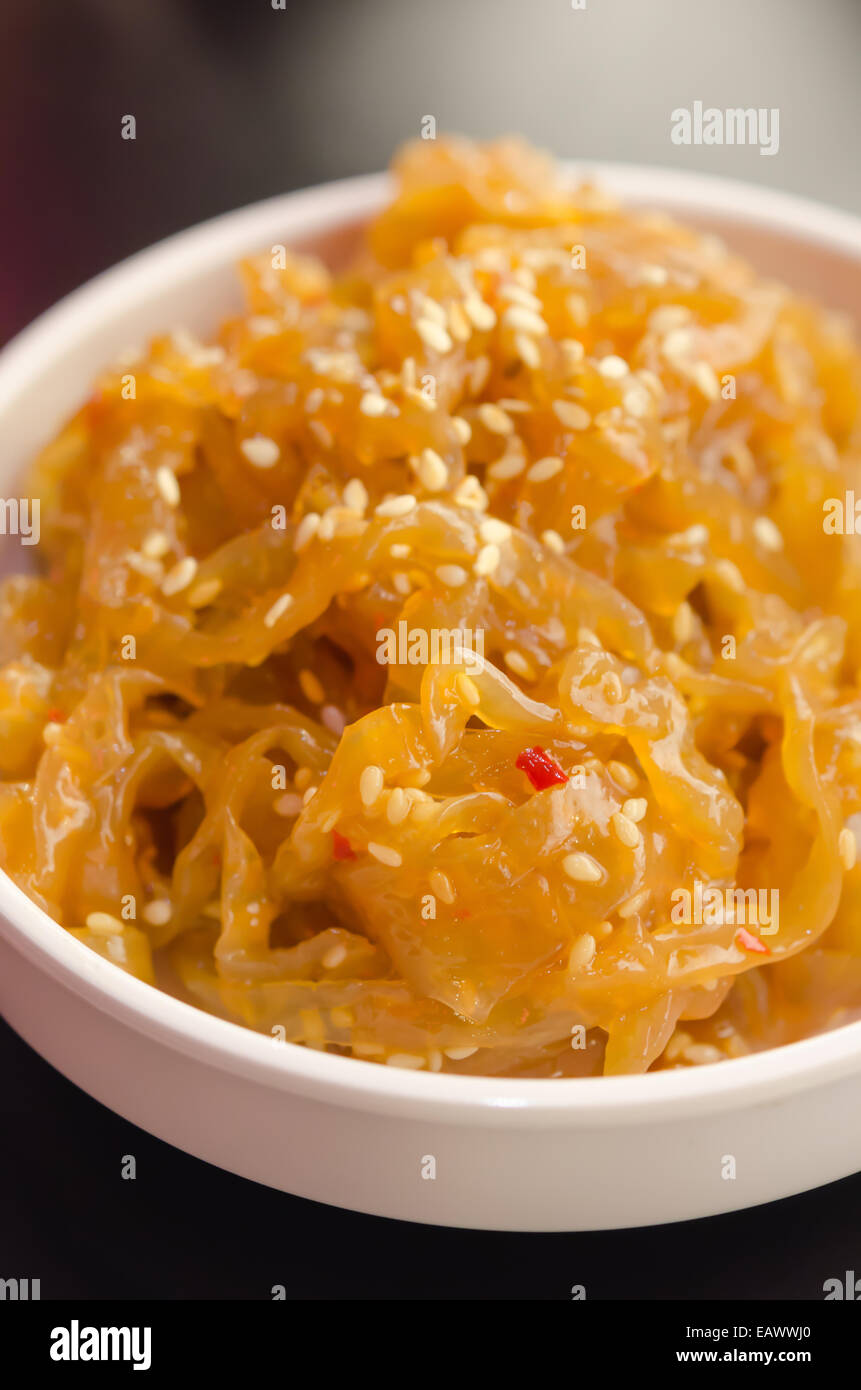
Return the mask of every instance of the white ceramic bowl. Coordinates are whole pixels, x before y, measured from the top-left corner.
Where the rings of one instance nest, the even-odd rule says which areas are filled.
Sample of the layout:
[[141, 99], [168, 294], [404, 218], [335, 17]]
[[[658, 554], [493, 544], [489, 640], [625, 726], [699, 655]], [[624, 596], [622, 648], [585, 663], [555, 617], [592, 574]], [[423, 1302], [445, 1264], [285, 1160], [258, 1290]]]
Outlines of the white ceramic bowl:
[[[631, 1226], [697, 1217], [760, 1203], [845, 1176], [861, 1167], [861, 1023], [731, 1063], [630, 1078], [534, 1081], [472, 1078], [401, 1071], [283, 1044], [213, 1017], [133, 979], [74, 940], [0, 875], [0, 1006], [11, 1025], [49, 1062], [98, 1100], [152, 1133], [205, 1160], [276, 1188], [347, 1208], [427, 1223], [513, 1230], [572, 1230]], [[233, 266], [240, 255], [280, 242], [309, 243], [367, 216], [385, 198], [386, 180], [375, 175], [280, 197], [187, 231], [105, 273], [43, 316], [0, 355], [0, 490], [8, 489], [25, 463], [85, 396], [93, 376], [129, 344], [179, 322], [205, 333], [240, 301]], [[768, 269], [861, 316], [861, 221], [795, 198], [694, 175], [611, 165], [580, 166], [633, 203], [650, 203], [714, 228]], [[734, 1156], [736, 1177], [727, 1177], [727, 1155]]]

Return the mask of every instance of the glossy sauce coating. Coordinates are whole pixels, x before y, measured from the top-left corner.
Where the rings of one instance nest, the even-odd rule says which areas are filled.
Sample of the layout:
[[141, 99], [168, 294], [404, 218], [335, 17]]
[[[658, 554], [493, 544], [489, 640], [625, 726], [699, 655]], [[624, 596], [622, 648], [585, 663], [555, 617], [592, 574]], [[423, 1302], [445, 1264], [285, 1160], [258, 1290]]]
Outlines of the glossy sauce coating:
[[861, 832], [860, 541], [833, 506], [861, 481], [861, 357], [846, 325], [755, 274], [716, 243], [659, 216], [625, 211], [592, 188], [572, 189], [547, 158], [511, 140], [483, 147], [453, 140], [416, 143], [396, 158], [397, 193], [344, 271], [276, 246], [241, 266], [248, 309], [207, 345], [176, 329], [105, 373], [85, 406], [36, 462], [27, 488], [42, 504], [41, 573], [4, 584], [0, 700], [0, 863], [66, 929], [122, 967], [250, 1026], [296, 1042], [408, 1068], [544, 1076], [628, 1072], [721, 1060], [832, 1027], [861, 1013], [861, 947], [856, 832]]

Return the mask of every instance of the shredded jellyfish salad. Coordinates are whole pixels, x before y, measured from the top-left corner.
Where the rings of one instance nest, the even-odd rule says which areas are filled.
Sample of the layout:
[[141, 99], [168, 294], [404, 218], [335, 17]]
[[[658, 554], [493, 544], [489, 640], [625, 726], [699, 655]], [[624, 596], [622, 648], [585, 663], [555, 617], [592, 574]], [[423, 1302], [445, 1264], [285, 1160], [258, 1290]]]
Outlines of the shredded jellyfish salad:
[[286, 1042], [418, 1070], [545, 1077], [627, 1073], [728, 1059], [830, 1028], [861, 1015], [861, 876], [854, 860], [861, 826], [861, 556], [852, 489], [861, 487], [861, 357], [847, 325], [756, 274], [717, 242], [655, 214], [626, 211], [516, 140], [480, 146], [456, 139], [410, 145], [394, 160], [395, 196], [337, 268], [277, 245], [241, 265], [247, 308], [207, 344], [178, 329], [121, 360], [35, 464], [27, 486], [42, 510], [37, 576], [17, 574], [3, 587], [0, 689], [0, 839], [4, 871], [75, 937], [134, 975]]

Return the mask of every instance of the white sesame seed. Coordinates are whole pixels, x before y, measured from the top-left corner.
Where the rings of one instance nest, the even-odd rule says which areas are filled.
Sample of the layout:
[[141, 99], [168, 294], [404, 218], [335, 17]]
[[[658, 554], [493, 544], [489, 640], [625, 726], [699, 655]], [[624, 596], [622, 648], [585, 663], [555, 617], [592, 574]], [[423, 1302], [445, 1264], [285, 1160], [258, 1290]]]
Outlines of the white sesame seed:
[[511, 537], [511, 528], [507, 521], [500, 521], [496, 516], [488, 516], [481, 524], [478, 529], [479, 536], [490, 545], [504, 545]]
[[246, 459], [255, 467], [261, 469], [267, 469], [272, 467], [280, 460], [281, 452], [279, 446], [276, 441], [266, 436], [258, 434], [245, 439], [240, 444], [240, 450]]
[[460, 566], [453, 564], [445, 564], [437, 567], [435, 573], [442, 583], [449, 587], [460, 587], [468, 580], [468, 572]]
[[646, 798], [631, 798], [624, 802], [621, 809], [623, 814], [635, 823], [639, 823], [647, 815], [648, 805]]
[[297, 553], [302, 551], [310, 542], [319, 530], [321, 519], [319, 513], [309, 512], [302, 518], [297, 527], [294, 539], [294, 548]]
[[684, 1030], [677, 1030], [665, 1047], [664, 1055], [668, 1061], [674, 1061], [683, 1054], [687, 1046], [693, 1042], [692, 1036]]
[[405, 516], [415, 508], [417, 500], [413, 494], [407, 493], [394, 496], [378, 504], [375, 510], [375, 515], [382, 518], [395, 518]]
[[688, 528], [683, 532], [670, 534], [666, 539], [669, 544], [687, 545], [694, 546], [706, 544], [709, 540], [709, 533], [707, 528], [704, 524], [698, 523]]
[[528, 469], [526, 476], [529, 481], [537, 483], [546, 481], [555, 476], [564, 469], [563, 460], [557, 456], [548, 456], [539, 460]]
[[100, 935], [111, 935], [124, 931], [124, 924], [120, 919], [106, 912], [95, 911], [88, 914], [85, 919], [85, 924], [88, 929]]
[[526, 366], [533, 370], [540, 369], [542, 360], [540, 350], [535, 339], [522, 332], [517, 332], [514, 339], [514, 346], [518, 356]]
[[739, 593], [744, 592], [745, 586], [743, 576], [735, 563], [727, 559], [719, 559], [714, 566], [715, 574], [732, 590]]
[[389, 552], [392, 558], [399, 560], [405, 559], [409, 557], [412, 551], [412, 546], [405, 543], [394, 543], [389, 547]]
[[495, 480], [504, 481], [519, 476], [524, 470], [526, 466], [526, 461], [523, 455], [517, 452], [506, 452], [488, 468], [488, 475]]
[[559, 267], [566, 268], [570, 265], [570, 253], [560, 247], [525, 247], [521, 254], [523, 265], [533, 270], [542, 271]]
[[536, 680], [536, 673], [530, 662], [520, 653], [514, 649], [504, 652], [503, 658], [506, 665], [517, 675], [529, 681]]
[[61, 740], [63, 729], [63, 723], [55, 721], [50, 721], [45, 724], [42, 733], [42, 737], [46, 746], [54, 746]]
[[471, 474], [466, 474], [455, 490], [453, 497], [457, 505], [479, 511], [485, 510], [488, 504], [488, 498], [478, 478]]
[[429, 877], [430, 885], [432, 893], [448, 905], [453, 904], [456, 896], [450, 878], [442, 871], [434, 868]]
[[321, 959], [321, 963], [325, 969], [330, 970], [335, 969], [343, 963], [347, 956], [347, 951], [346, 946], [342, 943], [338, 943], [326, 951]]
[[620, 380], [630, 374], [630, 366], [620, 355], [610, 354], [597, 361], [597, 368], [601, 376], [607, 380]]
[[448, 470], [444, 461], [436, 451], [430, 448], [424, 448], [420, 454], [417, 470], [419, 479], [425, 488], [431, 492], [438, 492], [443, 490], [448, 482]]
[[553, 402], [552, 409], [557, 418], [564, 427], [578, 431], [587, 429], [591, 423], [591, 415], [579, 404], [562, 399], [558, 399]]
[[617, 908], [617, 914], [620, 918], [625, 919], [635, 915], [644, 907], [650, 896], [650, 889], [644, 888], [630, 897]]
[[662, 286], [666, 284], [669, 278], [668, 271], [662, 266], [654, 264], [644, 264], [639, 268], [638, 277], [641, 283], [653, 286]]
[[395, 787], [390, 793], [386, 806], [386, 818], [389, 824], [394, 825], [402, 823], [409, 815], [412, 808], [412, 800], [408, 797], [405, 789], [401, 787]]
[[453, 340], [445, 328], [428, 317], [421, 317], [416, 324], [416, 331], [424, 344], [431, 349], [441, 354], [447, 354], [453, 347]]
[[603, 876], [603, 870], [599, 863], [587, 854], [579, 852], [567, 855], [562, 862], [563, 872], [574, 881], [587, 882], [599, 882]]
[[669, 651], [664, 654], [664, 666], [666, 670], [674, 679], [681, 680], [691, 674], [691, 667], [675, 652]]
[[539, 337], [548, 334], [548, 326], [541, 315], [532, 310], [515, 305], [505, 311], [502, 318], [502, 323], [505, 327], [528, 336]]
[[170, 539], [165, 532], [158, 530], [148, 532], [140, 547], [143, 555], [151, 559], [160, 559], [170, 550]]
[[346, 506], [359, 515], [363, 515], [368, 505], [368, 491], [359, 478], [351, 478], [345, 486], [343, 493], [343, 499]]
[[377, 392], [368, 391], [364, 393], [360, 401], [359, 409], [362, 414], [369, 417], [378, 417], [385, 414], [389, 403], [383, 395]]
[[643, 386], [633, 386], [626, 390], [622, 398], [622, 409], [629, 415], [639, 420], [649, 414], [650, 398], [648, 391]]
[[549, 528], [541, 533], [540, 539], [545, 546], [554, 553], [561, 555], [565, 553], [565, 543], [561, 535], [555, 530]]
[[369, 807], [374, 806], [382, 792], [384, 784], [384, 775], [382, 770], [378, 765], [370, 764], [364, 768], [360, 777], [359, 786], [360, 797], [364, 806]]
[[301, 811], [303, 807], [302, 797], [294, 793], [285, 793], [274, 802], [273, 807], [274, 811], [279, 815], [283, 817], [293, 817], [298, 815]]
[[607, 770], [616, 782], [626, 790], [631, 791], [635, 790], [638, 784], [638, 779], [635, 771], [626, 764], [612, 759], [607, 765]]
[[666, 333], [682, 325], [689, 324], [692, 318], [691, 311], [687, 306], [674, 304], [665, 304], [656, 308], [649, 316], [649, 327], [657, 333]]
[[464, 312], [475, 328], [481, 332], [489, 332], [495, 327], [497, 320], [496, 314], [492, 307], [483, 300], [476, 292], [466, 296], [463, 304]]
[[691, 545], [699, 545], [706, 544], [709, 540], [710, 536], [707, 526], [702, 523], [698, 523], [691, 526], [681, 533], [675, 538]]
[[197, 560], [190, 556], [186, 556], [175, 564], [168, 572], [161, 584], [161, 592], [168, 597], [178, 593], [189, 585], [197, 572], [198, 564]]
[[221, 578], [213, 577], [196, 584], [188, 596], [188, 602], [194, 608], [207, 607], [218, 595], [223, 587]]
[[694, 340], [692, 330], [687, 327], [673, 328], [663, 339], [662, 348], [665, 357], [672, 363], [686, 363], [693, 349]]
[[566, 362], [569, 367], [578, 365], [583, 362], [585, 355], [585, 348], [583, 343], [578, 340], [567, 338], [560, 340], [559, 345], [566, 359]]
[[703, 396], [712, 401], [719, 399], [720, 395], [720, 384], [712, 366], [704, 361], [699, 361], [694, 366], [691, 373], [692, 378]]
[[462, 417], [458, 416], [454, 416], [451, 421], [457, 440], [463, 447], [470, 442], [472, 435], [472, 430], [468, 421]]
[[163, 499], [170, 507], [175, 508], [179, 505], [181, 498], [180, 487], [174, 472], [166, 465], [162, 464], [155, 471], [155, 483]]
[[456, 341], [467, 342], [472, 334], [472, 327], [462, 307], [456, 300], [449, 304], [447, 324], [450, 334]]
[[325, 449], [331, 449], [334, 443], [334, 439], [330, 430], [320, 421], [313, 419], [308, 422], [308, 428], [321, 446]]
[[470, 391], [473, 397], [477, 398], [485, 388], [492, 372], [492, 363], [489, 356], [484, 354], [473, 361], [470, 374]]
[[480, 576], [488, 576], [494, 572], [500, 563], [501, 554], [498, 545], [489, 542], [480, 549], [473, 566], [474, 573]]
[[465, 1060], [477, 1053], [478, 1047], [454, 1047], [443, 1049], [445, 1056], [452, 1061], [458, 1061]]
[[725, 1061], [725, 1054], [714, 1045], [706, 1043], [692, 1043], [683, 1049], [681, 1054], [685, 1061], [695, 1065], [710, 1064]]
[[405, 1053], [392, 1053], [386, 1059], [386, 1065], [406, 1069], [418, 1070], [425, 1067], [427, 1059], [419, 1054]]
[[157, 899], [146, 904], [142, 910], [142, 916], [151, 926], [162, 926], [171, 920], [172, 912], [172, 903], [167, 899]]
[[403, 861], [400, 853], [392, 847], [386, 846], [373, 841], [368, 843], [367, 848], [368, 852], [381, 863], [389, 867], [397, 868], [401, 866]]
[[502, 285], [499, 290], [499, 298], [539, 313], [543, 310], [543, 306], [541, 300], [529, 290], [516, 283], [508, 283]]
[[635, 848], [640, 844], [641, 840], [640, 832], [636, 824], [623, 813], [617, 812], [611, 816], [611, 823], [617, 837], [623, 845], [629, 848]]
[[508, 258], [504, 250], [498, 246], [486, 246], [479, 249], [472, 258], [474, 264], [477, 268], [503, 274], [508, 268]]
[[263, 619], [264, 626], [268, 628], [274, 627], [283, 615], [293, 603], [293, 596], [289, 593], [283, 593], [274, 602], [266, 613]]
[[777, 552], [783, 549], [783, 536], [774, 522], [768, 516], [761, 516], [756, 518], [753, 524], [753, 530], [757, 540], [763, 548], [773, 552]]
[[596, 953], [596, 943], [594, 937], [588, 933], [584, 933], [576, 938], [569, 952], [569, 968], [576, 970], [581, 969], [590, 965]]
[[303, 807], [308, 805], [312, 801], [318, 790], [317, 786], [309, 786], [303, 794], [302, 802], [303, 800]]
[[422, 317], [426, 318], [440, 325], [444, 326], [446, 322], [446, 312], [443, 306], [436, 300], [428, 296], [424, 296], [421, 301], [420, 313]]
[[505, 411], [493, 403], [483, 403], [478, 408], [477, 414], [482, 423], [489, 432], [502, 436], [507, 436], [513, 433], [514, 426], [512, 421]]
[[682, 601], [672, 618], [672, 630], [675, 640], [682, 644], [690, 640], [693, 634], [695, 625], [695, 616], [693, 610], [688, 602]]
[[840, 832], [838, 839], [839, 856], [844, 870], [851, 871], [855, 866], [857, 854], [857, 840], [851, 828], [845, 826]]

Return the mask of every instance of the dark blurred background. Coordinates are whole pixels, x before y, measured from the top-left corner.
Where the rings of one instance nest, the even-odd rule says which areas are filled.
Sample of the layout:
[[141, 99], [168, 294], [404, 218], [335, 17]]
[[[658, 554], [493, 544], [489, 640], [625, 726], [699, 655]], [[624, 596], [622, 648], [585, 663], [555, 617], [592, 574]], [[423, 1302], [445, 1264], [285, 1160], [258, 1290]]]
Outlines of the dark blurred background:
[[[418, 134], [423, 116], [434, 115], [439, 128], [483, 136], [516, 130], [559, 154], [694, 168], [790, 190], [860, 212], [861, 2], [846, 0], [586, 0], [582, 10], [567, 0], [287, 0], [283, 11], [257, 0], [0, 0], [0, 342], [93, 274], [175, 230], [273, 193], [385, 166], [395, 145]], [[572, 1284], [585, 1283], [589, 1298], [820, 1298], [824, 1279], [861, 1267], [861, 1177], [757, 1211], [649, 1231], [522, 1237], [434, 1230], [339, 1212], [262, 1189], [177, 1153], [113, 1116], [61, 1078], [0, 1024], [0, 1276], [41, 1277], [43, 1297], [266, 1298], [273, 1283], [285, 1283], [289, 1299], [566, 1299]], [[670, 112], [697, 101], [707, 106], [779, 108], [780, 151], [770, 158], [749, 147], [673, 145]], [[138, 1156], [138, 1181], [119, 1181], [120, 1157]], [[122, 117], [136, 116], [137, 140], [121, 140]]]
[[[791, 190], [861, 212], [861, 173], [856, 139], [861, 128], [861, 2], [852, 0], [575, 0], [480, 0], [284, 0], [286, 10], [272, 10], [272, 0], [0, 0], [0, 157], [4, 210], [0, 225], [0, 338], [8, 337], [39, 311], [99, 270], [179, 228], [279, 191], [384, 167], [397, 143], [418, 135], [422, 115], [434, 115], [440, 128], [481, 136], [517, 131], [561, 155], [696, 168]], [[740, 106], [780, 110], [780, 145], [772, 157], [741, 146], [677, 146], [670, 141], [670, 112], [698, 101], [723, 109]], [[125, 114], [136, 116], [137, 140], [120, 139]]]

